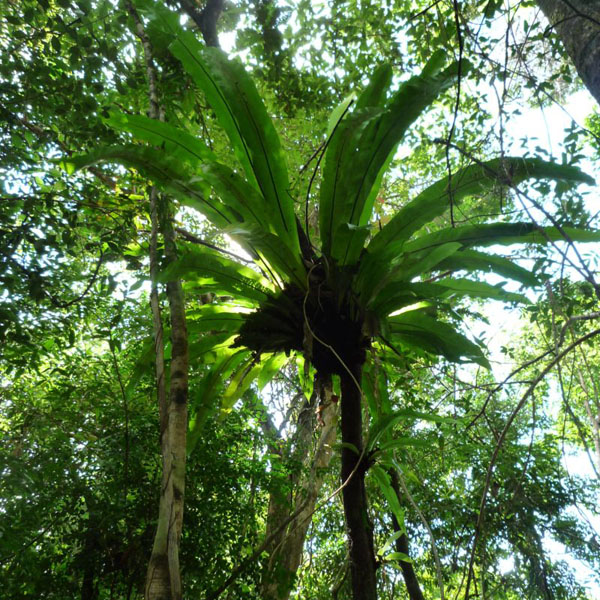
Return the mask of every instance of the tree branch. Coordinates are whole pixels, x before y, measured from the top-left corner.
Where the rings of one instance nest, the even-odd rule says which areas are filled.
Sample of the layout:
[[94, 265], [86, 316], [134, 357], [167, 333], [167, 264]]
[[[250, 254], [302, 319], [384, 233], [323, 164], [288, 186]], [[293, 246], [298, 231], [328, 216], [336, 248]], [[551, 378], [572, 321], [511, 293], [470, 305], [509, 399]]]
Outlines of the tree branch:
[[201, 10], [193, 0], [179, 0], [180, 6], [195, 23], [201, 32], [207, 46], [220, 47], [217, 30], [217, 22], [223, 10], [224, 0], [208, 0]]

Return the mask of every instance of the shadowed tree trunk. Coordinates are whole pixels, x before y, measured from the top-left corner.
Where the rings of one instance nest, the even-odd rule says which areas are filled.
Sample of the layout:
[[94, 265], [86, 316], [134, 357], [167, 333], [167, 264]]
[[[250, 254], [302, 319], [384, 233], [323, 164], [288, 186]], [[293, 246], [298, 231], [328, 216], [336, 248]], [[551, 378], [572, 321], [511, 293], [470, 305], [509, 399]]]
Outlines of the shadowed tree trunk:
[[[401, 568], [403, 577], [410, 600], [424, 600], [418, 579], [412, 563], [405, 561], [400, 561]], [[396, 541], [396, 550], [410, 557], [407, 533], [404, 532]], [[401, 495], [398, 477], [396, 470], [392, 469], [389, 471], [392, 487], [399, 501], [401, 500]], [[395, 515], [392, 512], [392, 521], [395, 533], [401, 530], [400, 525]]]
[[297, 517], [273, 539], [267, 550], [270, 555], [263, 577], [261, 596], [264, 600], [287, 600], [293, 588], [296, 573], [301, 563], [306, 535], [323, 481], [326, 469], [331, 461], [332, 447], [336, 437], [338, 403], [332, 400], [331, 382], [330, 377], [322, 389], [320, 417], [320, 434], [314, 452], [309, 452], [315, 424], [314, 405], [310, 404], [298, 420], [296, 439], [297, 446], [295, 455], [303, 458], [302, 470], [299, 475], [295, 496], [292, 502], [275, 494], [271, 495], [268, 514], [266, 536], [280, 529], [282, 523], [292, 514], [298, 512]]
[[361, 456], [363, 451], [362, 432], [362, 394], [360, 386], [362, 375], [362, 364], [357, 363], [349, 365], [350, 372], [340, 372], [342, 398], [341, 399], [341, 425], [343, 446], [341, 456], [341, 480], [345, 485], [342, 491], [345, 516], [350, 546], [349, 550], [353, 600], [377, 600], [376, 584], [376, 561], [374, 553], [372, 524], [369, 518], [365, 485], [365, 477], [367, 465], [367, 457]]
[[583, 82], [600, 105], [600, 0], [537, 0], [537, 3], [548, 19], [553, 29], [557, 33]]

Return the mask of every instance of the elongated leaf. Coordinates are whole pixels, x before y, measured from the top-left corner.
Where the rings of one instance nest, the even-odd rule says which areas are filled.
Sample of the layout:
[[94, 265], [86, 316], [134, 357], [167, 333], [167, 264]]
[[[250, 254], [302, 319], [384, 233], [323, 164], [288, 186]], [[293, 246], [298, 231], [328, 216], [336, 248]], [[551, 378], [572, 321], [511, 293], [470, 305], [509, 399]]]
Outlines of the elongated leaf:
[[261, 390], [280, 372], [282, 368], [289, 359], [285, 354], [280, 353], [272, 356], [263, 361], [262, 366], [257, 383], [259, 390]]
[[340, 121], [348, 110], [350, 106], [355, 99], [355, 94], [350, 94], [333, 110], [329, 116], [327, 126], [326, 133], [326, 137], [329, 138], [335, 128], [339, 125]]
[[380, 293], [386, 295], [384, 290], [391, 285], [395, 289], [400, 288], [394, 283], [399, 282], [409, 282], [415, 277], [428, 273], [434, 269], [440, 262], [452, 255], [462, 247], [460, 243], [452, 242], [431, 248], [427, 248], [423, 252], [406, 256], [402, 255], [395, 260], [382, 260], [379, 255], [365, 254], [356, 277], [355, 287], [368, 308], [380, 302]]
[[414, 562], [412, 558], [408, 555], [402, 552], [392, 552], [385, 556], [383, 560], [387, 562], [394, 561], [400, 561], [410, 563]]
[[[558, 241], [565, 241], [565, 234], [571, 241], [580, 242], [595, 242], [600, 241], [600, 230], [592, 230], [564, 227], [561, 231], [554, 227], [540, 227], [531, 223], [494, 223], [445, 229], [420, 237], [413, 241], [403, 244], [402, 251], [407, 253], [430, 249], [451, 242], [458, 242], [465, 247], [500, 245], [510, 245], [519, 243], [534, 244], [545, 244]], [[397, 244], [390, 244], [391, 247]]]
[[379, 449], [382, 453], [398, 448], [417, 447], [429, 447], [431, 444], [431, 440], [412, 437], [398, 437], [400, 438], [395, 438], [387, 442], [380, 444]]
[[459, 297], [464, 297], [494, 299], [507, 302], [530, 303], [525, 295], [505, 291], [500, 285], [493, 285], [483, 282], [464, 279], [442, 279], [432, 283], [407, 283], [402, 281], [390, 283], [381, 290], [369, 306], [369, 310], [379, 315], [384, 316], [410, 305], [425, 301], [433, 305], [439, 304], [439, 301]]
[[[153, 148], [130, 145], [101, 149], [87, 155], [72, 157], [61, 162], [69, 170], [86, 167], [98, 162], [115, 162], [135, 168], [151, 179], [167, 193], [176, 198], [183, 204], [199, 211], [218, 227], [231, 233], [232, 237], [254, 258], [259, 258], [258, 248], [267, 261], [300, 285], [305, 285], [305, 269], [298, 255], [293, 253], [288, 247], [269, 231], [264, 215], [269, 212], [260, 194], [237, 174], [227, 167], [216, 163], [206, 163], [193, 172], [188, 169], [179, 161], [174, 160], [167, 152]], [[219, 199], [211, 194], [211, 186], [218, 193]]]
[[386, 541], [381, 549], [378, 550], [377, 555], [382, 556], [389, 550], [396, 540], [406, 533], [404, 529], [394, 532]]
[[69, 172], [103, 162], [117, 163], [129, 167], [133, 167], [152, 180], [164, 190], [182, 202], [198, 209], [218, 227], [222, 228], [242, 220], [244, 216], [217, 199], [211, 198], [209, 185], [193, 175], [192, 171], [183, 163], [172, 158], [163, 150], [148, 147], [133, 145], [105, 147], [88, 154], [70, 157], [60, 161], [61, 165]]
[[[234, 339], [234, 335], [228, 332], [223, 333], [203, 335], [201, 336], [193, 336], [193, 339], [189, 340], [189, 348], [188, 350], [190, 361], [199, 362], [206, 364], [218, 362], [224, 354], [231, 354], [230, 347]], [[188, 314], [188, 325], [192, 320]]]
[[111, 113], [110, 119], [106, 119], [107, 124], [119, 130], [128, 132], [134, 135], [137, 139], [165, 149], [173, 160], [183, 160], [195, 166], [203, 162], [217, 162], [216, 155], [202, 142], [197, 138], [189, 133], [164, 122], [141, 115], [129, 115], [118, 113]]
[[482, 281], [473, 281], [468, 279], [450, 278], [438, 279], [434, 285], [447, 289], [447, 296], [450, 297], [459, 296], [457, 297], [468, 296], [474, 298], [487, 298], [507, 302], [528, 303], [530, 302], [526, 296], [504, 290], [500, 285], [492, 285]]
[[199, 174], [205, 182], [211, 186], [224, 204], [234, 210], [242, 217], [238, 220], [253, 226], [257, 226], [261, 229], [268, 232], [272, 230], [268, 219], [269, 209], [264, 199], [259, 192], [237, 173], [227, 166], [214, 162], [207, 162], [201, 169]]
[[278, 136], [252, 80], [239, 62], [229, 60], [220, 49], [202, 46], [191, 33], [181, 31], [169, 49], [182, 63], [185, 68], [205, 94], [221, 125], [227, 134], [251, 184], [255, 185], [267, 202], [271, 210], [268, 216], [273, 227], [293, 252], [299, 253], [299, 244], [292, 198], [288, 194], [289, 185], [286, 165]]
[[462, 249], [462, 250], [443, 260], [438, 266], [440, 271], [459, 271], [463, 270], [469, 272], [478, 271], [494, 273], [519, 282], [525, 286], [534, 287], [540, 284], [538, 276], [509, 259], [500, 256], [488, 254], [474, 250], [468, 249]]
[[265, 259], [267, 264], [261, 263], [269, 272], [273, 279], [278, 279], [268, 266], [274, 267], [278, 275], [285, 280], [293, 281], [302, 289], [306, 287], [306, 269], [302, 262], [299, 254], [294, 254], [282, 241], [279, 237], [249, 223], [227, 227], [224, 231], [243, 246], [249, 245]]
[[195, 390], [190, 399], [190, 410], [192, 414], [189, 425], [186, 446], [186, 451], [189, 456], [201, 438], [204, 425], [209, 416], [218, 408], [222, 389], [227, 378], [250, 353], [246, 350], [232, 350], [222, 354], [220, 358], [204, 376], [200, 385]]
[[225, 418], [231, 411], [236, 402], [237, 402], [255, 379], [264, 366], [252, 355], [248, 360], [241, 364], [237, 372], [232, 378], [223, 396], [221, 404], [221, 419]]
[[[452, 417], [446, 417], [431, 413], [427, 413], [410, 409], [401, 409], [389, 414], [383, 416], [374, 423], [369, 429], [367, 450], [372, 450], [377, 447], [379, 440], [393, 428], [397, 423], [404, 421], [417, 419], [425, 421], [443, 423], [455, 423], [456, 419]], [[410, 440], [410, 438], [395, 438], [386, 443], [389, 448], [395, 445], [401, 445], [400, 440]], [[420, 445], [416, 442], [414, 445]], [[411, 445], [407, 443], [403, 445]]]
[[453, 362], [460, 362], [471, 361], [490, 369], [489, 363], [483, 354], [481, 348], [476, 344], [472, 342], [448, 324], [424, 315], [419, 311], [410, 311], [387, 319], [392, 341], [396, 340], [426, 352], [443, 356]]
[[[347, 185], [343, 179], [346, 166], [352, 155], [356, 154], [357, 144], [361, 132], [368, 128], [369, 124], [376, 121], [385, 110], [377, 107], [367, 107], [360, 110], [356, 110], [346, 116], [344, 120], [338, 127], [331, 139], [327, 148], [320, 192], [319, 216], [322, 251], [327, 256], [331, 256], [336, 230], [340, 223], [349, 223], [350, 210], [347, 201], [343, 202], [343, 195], [346, 191]], [[362, 148], [363, 158], [368, 153], [367, 149]]]
[[371, 474], [377, 483], [389, 506], [391, 511], [399, 522], [403, 522], [404, 518], [404, 513], [400, 505], [399, 499], [391, 485], [389, 476], [379, 465], [373, 465], [369, 470], [369, 474]]
[[433, 184], [397, 212], [393, 218], [374, 236], [368, 247], [369, 251], [375, 253], [384, 251], [393, 242], [405, 241], [427, 223], [449, 210], [451, 200], [456, 204], [466, 197], [486, 193], [499, 184], [514, 186], [530, 178], [578, 182], [593, 184], [594, 180], [575, 166], [561, 165], [536, 158], [504, 157], [495, 159], [479, 164], [469, 166], [458, 171], [452, 176], [451, 185], [447, 177]]
[[391, 83], [393, 74], [391, 66], [386, 63], [377, 68], [373, 73], [367, 86], [357, 99], [356, 106], [356, 111], [368, 107], [376, 107], [381, 106], [384, 102]]
[[247, 315], [248, 311], [242, 312], [239, 307], [232, 306], [207, 304], [200, 307], [191, 314], [191, 319], [188, 325], [188, 332], [191, 336], [206, 332], [235, 332], [239, 330]]
[[384, 110], [373, 108], [360, 109], [344, 122], [333, 137], [327, 152], [321, 192], [320, 219], [324, 253], [330, 255], [341, 264], [350, 264], [348, 257], [357, 256], [358, 251], [353, 245], [362, 245], [361, 238], [342, 239], [338, 244], [332, 223], [347, 223], [363, 226], [368, 223], [376, 194], [373, 190], [376, 182], [381, 180], [380, 173], [408, 128], [441, 91], [455, 81], [458, 70], [456, 63], [440, 74], [440, 58], [437, 54], [433, 60], [435, 64], [429, 64], [420, 76], [414, 77], [402, 85], [387, 104]]
[[187, 245], [182, 255], [175, 261], [171, 263], [159, 274], [159, 281], [166, 282], [175, 279], [183, 279], [194, 282], [201, 287], [203, 284], [216, 285], [222, 290], [229, 293], [259, 302], [263, 301], [274, 291], [271, 287], [270, 283], [253, 270], [223, 256], [207, 248]]

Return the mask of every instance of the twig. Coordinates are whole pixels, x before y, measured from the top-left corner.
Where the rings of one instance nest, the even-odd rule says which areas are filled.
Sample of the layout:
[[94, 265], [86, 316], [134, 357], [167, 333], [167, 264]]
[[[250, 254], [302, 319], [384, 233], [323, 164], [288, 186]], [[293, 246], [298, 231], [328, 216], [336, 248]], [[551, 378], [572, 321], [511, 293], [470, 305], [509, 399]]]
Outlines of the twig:
[[459, 47], [457, 83], [457, 91], [452, 124], [448, 136], [448, 142], [445, 149], [447, 169], [448, 173], [448, 190], [450, 206], [450, 216], [451, 226], [454, 227], [454, 208], [452, 184], [452, 168], [450, 158], [450, 148], [458, 117], [458, 112], [460, 104], [461, 88], [462, 74], [463, 40], [460, 25], [460, 17], [459, 13], [458, 0], [453, 0], [454, 19]]
[[470, 584], [473, 577], [473, 569], [477, 544], [483, 526], [485, 506], [496, 461], [508, 431], [518, 414], [534, 391], [537, 386], [559, 361], [572, 350], [588, 340], [600, 334], [600, 329], [595, 329], [572, 343], [561, 352], [554, 357], [535, 379], [524, 393], [521, 399], [511, 414], [500, 434], [492, 455], [488, 468], [480, 505], [470, 557], [466, 587], [465, 598], [469, 597]]
[[243, 257], [206, 241], [191, 233], [184, 229], [179, 227], [175, 227], [175, 232], [181, 235], [181, 237], [193, 243], [207, 247], [221, 253], [226, 254], [239, 261], [247, 263], [253, 263], [252, 259], [247, 259]]

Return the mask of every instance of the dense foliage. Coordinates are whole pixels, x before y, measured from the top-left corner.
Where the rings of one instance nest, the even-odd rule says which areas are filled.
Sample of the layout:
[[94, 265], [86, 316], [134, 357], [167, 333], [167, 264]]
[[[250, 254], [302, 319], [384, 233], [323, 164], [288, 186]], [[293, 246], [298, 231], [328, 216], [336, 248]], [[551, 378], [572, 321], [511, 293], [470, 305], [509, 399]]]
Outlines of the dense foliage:
[[[378, 598], [594, 598], [600, 570], [598, 348], [597, 217], [586, 191], [596, 170], [598, 115], [568, 121], [568, 131], [549, 130], [550, 146], [522, 121], [569, 100], [581, 86], [561, 43], [532, 1], [510, 2], [192, 2], [23, 0], [0, 5], [0, 169], [2, 180], [0, 211], [0, 573], [6, 598], [137, 598], [144, 597], [161, 493], [161, 444], [166, 436], [157, 405], [156, 318], [149, 305], [151, 289], [156, 289], [167, 367], [178, 357], [170, 283], [183, 280], [189, 354], [189, 414], [184, 515], [179, 561], [185, 598], [372, 598], [356, 584], [357, 540], [348, 509], [358, 495], [366, 500], [358, 509], [372, 557]], [[360, 380], [354, 439], [343, 423], [355, 383]], [[167, 387], [177, 375], [164, 370]]]

